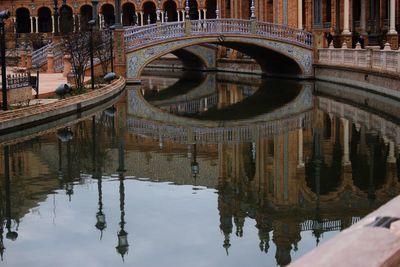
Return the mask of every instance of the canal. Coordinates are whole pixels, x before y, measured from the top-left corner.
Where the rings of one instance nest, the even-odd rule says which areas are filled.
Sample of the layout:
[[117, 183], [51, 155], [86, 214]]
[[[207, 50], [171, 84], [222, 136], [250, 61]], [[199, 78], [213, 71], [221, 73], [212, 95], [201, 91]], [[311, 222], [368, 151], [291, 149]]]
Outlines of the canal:
[[3, 266], [263, 266], [285, 266], [335, 235], [399, 194], [400, 188], [398, 156], [400, 104], [394, 100], [355, 89], [319, 82], [272, 79], [260, 79], [254, 76], [225, 73], [200, 73], [148, 70], [141, 85], [129, 86], [115, 105], [78, 121], [16, 139], [4, 140], [0, 154], [0, 252]]

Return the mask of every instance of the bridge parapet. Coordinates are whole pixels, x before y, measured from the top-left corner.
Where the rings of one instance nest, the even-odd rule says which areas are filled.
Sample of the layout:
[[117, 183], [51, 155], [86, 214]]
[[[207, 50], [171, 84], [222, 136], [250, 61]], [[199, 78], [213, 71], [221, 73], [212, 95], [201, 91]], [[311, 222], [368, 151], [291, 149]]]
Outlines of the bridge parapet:
[[[305, 31], [283, 25], [276, 24], [251, 20], [231, 19], [209, 19], [207, 20], [193, 20], [193, 21], [165, 23], [160, 25], [154, 24], [138, 28], [125, 28], [125, 43], [128, 50], [151, 44], [161, 40], [165, 40], [173, 38], [182, 37], [189, 35], [193, 36], [200, 35], [221, 35], [221, 43], [223, 40], [223, 34], [246, 35], [252, 35], [291, 43], [311, 49], [313, 43], [312, 34]], [[186, 29], [190, 26], [190, 30]]]

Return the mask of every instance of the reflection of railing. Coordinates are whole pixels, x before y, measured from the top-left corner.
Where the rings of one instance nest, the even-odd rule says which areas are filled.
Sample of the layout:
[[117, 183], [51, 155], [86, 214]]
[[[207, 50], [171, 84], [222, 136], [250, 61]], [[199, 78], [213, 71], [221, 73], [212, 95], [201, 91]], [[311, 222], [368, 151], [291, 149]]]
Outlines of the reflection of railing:
[[213, 94], [213, 95], [199, 99], [196, 99], [185, 102], [180, 103], [176, 103], [163, 106], [158, 106], [163, 110], [165, 110], [173, 114], [193, 114], [205, 111], [208, 109], [213, 107], [217, 105], [218, 101], [218, 96], [217, 94]]
[[[342, 221], [343, 220], [323, 220], [319, 221], [315, 220], [306, 220], [300, 224], [301, 231], [305, 231], [318, 230], [322, 232], [335, 231], [339, 231], [343, 229], [344, 227]], [[352, 217], [351, 220], [351, 225], [352, 225], [358, 222], [361, 218], [362, 217]]]
[[161, 136], [161, 138], [185, 143], [189, 142], [200, 143], [209, 143], [213, 144], [218, 143], [227, 143], [252, 142], [258, 138], [269, 137], [287, 131], [292, 131], [310, 125], [311, 117], [311, 113], [309, 112], [291, 118], [283, 119], [277, 121], [261, 122], [256, 124], [254, 123], [248, 125], [227, 127], [189, 127], [168, 125], [134, 117], [130, 117], [127, 122], [128, 128], [131, 133], [143, 135], [158, 140]]
[[327, 48], [325, 49], [319, 49], [319, 63], [324, 64], [362, 68], [367, 68], [379, 71], [387, 71], [400, 73], [400, 64], [397, 63], [400, 62], [400, 51], [396, 50], [390, 50], [390, 48], [385, 49], [381, 50], [365, 49], [354, 49], [340, 48], [336, 49], [332, 48]]
[[[311, 48], [312, 46], [312, 36], [310, 33], [283, 25], [279, 25], [271, 23], [237, 19], [210, 19], [206, 20], [198, 20], [190, 21], [190, 25], [185, 22], [179, 22], [165, 23], [161, 25], [154, 24], [140, 27], [136, 30], [129, 28], [125, 28], [125, 43], [128, 48], [133, 48], [163, 40], [167, 40], [192, 34], [194, 36], [208, 34], [216, 35], [225, 34], [248, 35], [255, 35], [257, 36], [271, 38], [301, 45]], [[185, 28], [190, 26], [190, 29]]]

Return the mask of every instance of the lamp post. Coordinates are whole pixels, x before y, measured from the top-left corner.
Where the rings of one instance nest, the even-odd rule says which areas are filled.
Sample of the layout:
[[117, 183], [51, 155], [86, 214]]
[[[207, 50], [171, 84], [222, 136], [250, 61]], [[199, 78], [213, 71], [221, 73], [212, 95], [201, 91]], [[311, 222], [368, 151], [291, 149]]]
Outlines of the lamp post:
[[109, 27], [110, 33], [109, 31], [110, 35], [110, 51], [111, 67], [111, 72], [114, 72], [114, 68], [113, 53], [113, 32], [115, 28], [115, 25], [113, 25]]
[[9, 18], [11, 13], [7, 10], [5, 10], [0, 12], [0, 39], [1, 53], [0, 51], [1, 57], [1, 65], [2, 71], [1, 69], [2, 83], [2, 110], [6, 111], [8, 107], [7, 98], [7, 89], [6, 70], [6, 66], [5, 45], [5, 20]]
[[94, 71], [93, 54], [93, 29], [95, 26], [96, 22], [97, 21], [93, 19], [88, 22], [90, 30], [89, 51], [90, 53], [90, 59], [91, 77], [91, 89], [94, 90]]

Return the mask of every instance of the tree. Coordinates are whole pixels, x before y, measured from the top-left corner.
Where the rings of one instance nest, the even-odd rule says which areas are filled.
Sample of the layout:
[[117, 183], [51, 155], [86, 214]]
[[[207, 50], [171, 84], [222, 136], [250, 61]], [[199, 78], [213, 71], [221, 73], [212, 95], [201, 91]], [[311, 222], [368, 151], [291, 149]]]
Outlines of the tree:
[[84, 86], [84, 78], [85, 70], [89, 64], [90, 58], [89, 44], [90, 38], [90, 32], [74, 32], [76, 33], [71, 33], [63, 37], [63, 41], [61, 45], [64, 54], [69, 54], [71, 57], [71, 61], [72, 69], [75, 75], [75, 79], [76, 83], [78, 89], [82, 89]]
[[110, 64], [111, 54], [110, 46], [111, 36], [110, 38], [111, 31], [101, 32], [97, 31], [96, 33], [95, 31], [93, 38], [94, 56], [98, 61], [101, 65], [104, 76], [108, 71], [108, 65]]

